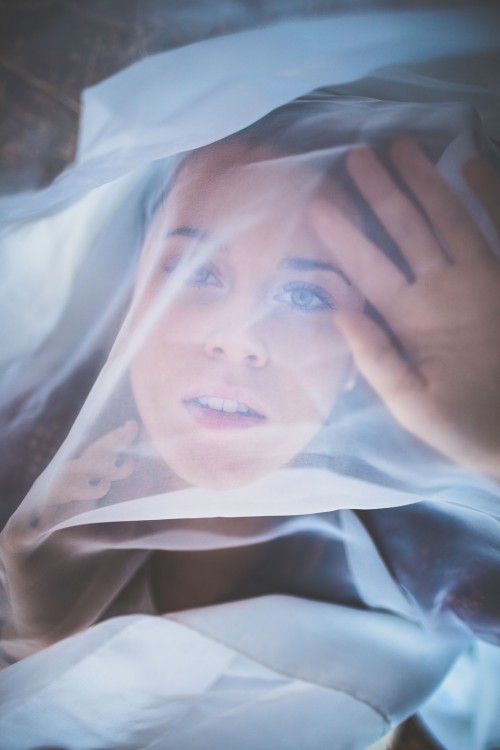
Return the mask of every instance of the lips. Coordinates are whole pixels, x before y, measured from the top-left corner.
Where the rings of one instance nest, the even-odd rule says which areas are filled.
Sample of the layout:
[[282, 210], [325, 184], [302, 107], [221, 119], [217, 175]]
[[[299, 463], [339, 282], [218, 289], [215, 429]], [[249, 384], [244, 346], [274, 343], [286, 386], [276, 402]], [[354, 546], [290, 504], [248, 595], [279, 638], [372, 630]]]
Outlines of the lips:
[[247, 416], [262, 417], [262, 415], [243, 402], [214, 396], [202, 396], [193, 400], [199, 407], [226, 413], [227, 414], [241, 414]]
[[229, 388], [225, 386], [197, 390], [194, 394], [189, 394], [182, 402], [189, 414], [202, 426], [213, 429], [228, 428], [244, 428], [254, 426], [266, 420], [265, 414], [253, 395], [243, 389]]

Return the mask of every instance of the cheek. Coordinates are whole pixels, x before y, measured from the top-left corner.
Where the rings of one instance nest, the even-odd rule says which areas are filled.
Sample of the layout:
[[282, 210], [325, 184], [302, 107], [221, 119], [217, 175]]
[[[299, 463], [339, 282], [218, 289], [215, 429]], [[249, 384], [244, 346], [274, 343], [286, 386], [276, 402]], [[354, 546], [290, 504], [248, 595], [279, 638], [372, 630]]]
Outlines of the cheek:
[[143, 423], [147, 425], [154, 416], [155, 409], [164, 408], [165, 395], [170, 389], [170, 384], [163, 376], [164, 367], [154, 348], [145, 348], [138, 352], [131, 363], [130, 370], [130, 380], [136, 406]]
[[172, 418], [177, 396], [185, 388], [187, 376], [199, 368], [199, 353], [204, 334], [205, 318], [192, 306], [179, 302], [170, 304], [168, 310], [154, 319], [150, 300], [148, 305], [141, 310], [141, 346], [130, 363], [130, 377], [133, 394], [140, 417], [150, 432], [158, 422], [165, 429], [164, 418], [168, 413]]
[[312, 410], [322, 419], [329, 413], [351, 366], [351, 358], [348, 346], [331, 319], [314, 324], [306, 320], [304, 324], [275, 330], [271, 338], [272, 359], [281, 373], [280, 392], [285, 399], [294, 404], [295, 408], [308, 411]]
[[140, 331], [141, 339], [140, 347], [133, 357], [130, 364], [131, 382], [135, 399], [140, 412], [151, 404], [160, 403], [165, 401], [166, 394], [174, 388], [177, 380], [181, 377], [179, 364], [186, 358], [186, 341], [183, 316], [178, 316], [172, 309], [168, 315], [163, 316], [158, 320], [152, 321]]
[[173, 361], [173, 352], [177, 353], [190, 344], [200, 340], [202, 333], [200, 329], [203, 325], [203, 314], [193, 305], [186, 304], [181, 300], [170, 301], [166, 309], [160, 309], [161, 299], [152, 297], [147, 300], [136, 310], [136, 322], [140, 322], [141, 350], [156, 349], [158, 353]]
[[295, 325], [282, 325], [274, 326], [274, 330], [269, 331], [270, 348], [273, 354], [273, 360], [278, 364], [293, 371], [306, 373], [314, 379], [327, 381], [335, 378], [336, 372], [342, 369], [349, 357], [349, 351], [345, 341], [336, 327], [330, 315], [325, 321], [294, 321]]

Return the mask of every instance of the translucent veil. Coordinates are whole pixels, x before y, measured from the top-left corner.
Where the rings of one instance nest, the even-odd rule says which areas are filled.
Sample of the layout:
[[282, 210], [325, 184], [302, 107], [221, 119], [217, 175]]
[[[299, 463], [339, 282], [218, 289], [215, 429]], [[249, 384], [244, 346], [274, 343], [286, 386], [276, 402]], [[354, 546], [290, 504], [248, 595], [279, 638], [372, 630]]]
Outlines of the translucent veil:
[[[461, 197], [496, 251], [500, 248], [487, 215], [462, 178], [462, 165], [474, 153], [500, 171], [499, 155], [478, 114], [466, 102], [434, 102], [425, 81], [408, 72], [406, 85], [424, 101], [399, 101], [397, 74], [350, 85], [327, 86], [329, 69], [316, 82], [323, 87], [302, 96], [284, 86], [273, 102], [204, 143], [180, 144], [165, 158], [145, 143], [141, 165], [134, 150], [141, 130], [120, 134], [123, 163], [112, 153], [99, 169], [118, 179], [68, 208], [56, 190], [32, 210], [59, 224], [64, 237], [80, 215], [86, 244], [75, 251], [71, 294], [61, 272], [61, 293], [50, 330], [33, 331], [4, 365], [4, 429], [13, 436], [56, 405], [72, 429], [7, 524], [2, 538], [3, 588], [3, 651], [6, 664], [29, 657], [6, 670], [5, 727], [19, 723], [18, 698], [38, 700], [48, 686], [107, 644], [100, 678], [120, 680], [134, 660], [134, 677], [126, 677], [138, 696], [129, 715], [102, 690], [113, 719], [95, 723], [101, 747], [174, 747], [231, 746], [232, 737], [255, 748], [259, 736], [283, 739], [283, 747], [322, 747], [334, 736], [337, 748], [360, 748], [421, 707], [456, 661], [462, 678], [472, 662], [498, 666], [500, 603], [496, 594], [500, 562], [499, 489], [495, 481], [456, 466], [402, 430], [358, 374], [334, 321], [336, 309], [362, 308], [384, 325], [325, 251], [310, 224], [310, 205], [317, 193], [325, 193], [408, 274], [405, 261], [350, 180], [344, 165], [345, 154], [357, 144], [369, 144], [389, 168], [388, 145], [401, 134], [415, 139]], [[39, 736], [44, 740], [64, 723], [71, 743], [77, 724], [93, 711], [83, 688], [80, 711], [69, 708], [60, 685], [54, 715]], [[452, 682], [429, 705], [427, 720], [443, 741], [457, 742], [454, 725], [443, 708], [458, 683]], [[490, 715], [467, 738], [468, 748], [492, 747], [500, 738]], [[26, 220], [9, 235], [13, 247], [38, 225]], [[93, 138], [84, 130], [90, 156], [99, 161], [99, 141]], [[141, 87], [140, 70], [131, 68], [129, 84]], [[159, 659], [158, 676], [139, 671]], [[95, 108], [94, 134], [107, 118]], [[297, 717], [284, 729], [282, 715]], [[99, 623], [78, 637], [52, 645]], [[159, 699], [169, 715], [157, 713]], [[475, 712], [468, 703], [461, 717]], [[298, 726], [308, 716], [308, 731]], [[497, 668], [487, 673], [494, 684]]]

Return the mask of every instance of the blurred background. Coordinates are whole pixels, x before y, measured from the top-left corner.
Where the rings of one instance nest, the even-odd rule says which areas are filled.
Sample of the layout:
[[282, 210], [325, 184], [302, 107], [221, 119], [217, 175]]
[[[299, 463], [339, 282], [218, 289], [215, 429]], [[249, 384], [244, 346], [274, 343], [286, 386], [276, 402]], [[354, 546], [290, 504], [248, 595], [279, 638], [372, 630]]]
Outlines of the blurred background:
[[373, 7], [391, 9], [496, 6], [499, 0], [474, 3], [467, 0], [280, 0], [0, 0], [0, 195], [47, 185], [73, 159], [77, 139], [81, 89], [91, 86], [138, 59], [154, 53], [203, 39], [244, 29], [287, 17], [308, 17], [336, 10], [358, 11]]

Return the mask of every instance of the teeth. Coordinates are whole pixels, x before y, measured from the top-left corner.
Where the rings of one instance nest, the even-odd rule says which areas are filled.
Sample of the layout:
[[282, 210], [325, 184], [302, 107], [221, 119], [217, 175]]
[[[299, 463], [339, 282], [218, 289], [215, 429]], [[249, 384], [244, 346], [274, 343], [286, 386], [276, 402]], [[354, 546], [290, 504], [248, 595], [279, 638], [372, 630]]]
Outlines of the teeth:
[[198, 403], [203, 407], [228, 413], [234, 413], [247, 414], [251, 412], [250, 408], [246, 404], [228, 399], [224, 399], [217, 397], [212, 397], [204, 396], [197, 399]]
[[219, 411], [223, 411], [224, 399], [216, 397], [209, 397], [208, 400], [207, 406], [211, 409]]
[[209, 398], [209, 408], [230, 413], [234, 413], [237, 411], [238, 405], [235, 401], [217, 398]]

